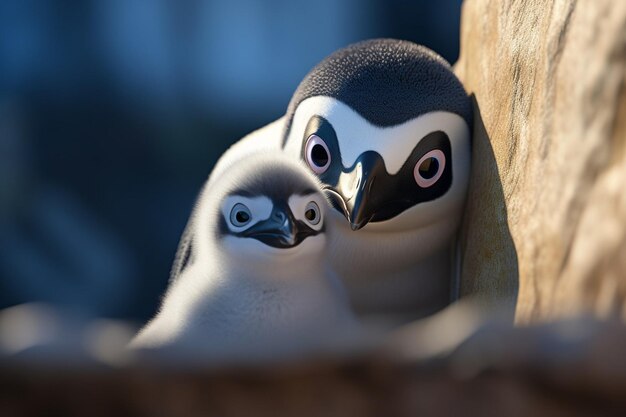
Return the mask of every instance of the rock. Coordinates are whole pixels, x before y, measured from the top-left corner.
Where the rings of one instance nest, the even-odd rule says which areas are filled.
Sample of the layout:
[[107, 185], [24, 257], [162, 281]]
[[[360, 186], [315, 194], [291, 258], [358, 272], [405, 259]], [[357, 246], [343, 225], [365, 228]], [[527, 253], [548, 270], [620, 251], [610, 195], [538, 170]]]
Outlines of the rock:
[[587, 1], [564, 0], [558, 1], [467, 0], [463, 5], [461, 36], [461, 56], [454, 69], [476, 102], [472, 180], [461, 238], [462, 260], [461, 295], [476, 297], [486, 304], [507, 303], [517, 323], [545, 321], [590, 312], [600, 317], [617, 314], [626, 319], [626, 3], [609, 0]]

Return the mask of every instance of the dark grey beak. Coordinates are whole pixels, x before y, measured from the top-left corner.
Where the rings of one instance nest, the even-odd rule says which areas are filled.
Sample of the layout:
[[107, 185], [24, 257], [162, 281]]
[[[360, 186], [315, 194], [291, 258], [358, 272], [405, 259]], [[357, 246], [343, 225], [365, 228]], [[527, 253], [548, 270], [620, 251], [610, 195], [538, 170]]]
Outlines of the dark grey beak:
[[353, 169], [349, 171], [341, 173], [339, 177], [335, 192], [330, 194], [335, 200], [340, 199], [339, 206], [342, 210], [344, 215], [349, 222], [352, 230], [356, 230], [360, 229], [370, 222], [376, 213], [381, 195], [377, 192], [373, 193], [374, 186], [377, 182], [377, 178], [386, 178], [388, 175], [382, 159], [379, 155], [373, 152], [366, 152], [359, 157]]
[[319, 233], [301, 221], [296, 219], [293, 215], [287, 204], [275, 206], [269, 218], [259, 222], [242, 233], [243, 236], [254, 238], [270, 246], [281, 249], [285, 249], [295, 247], [308, 237]]

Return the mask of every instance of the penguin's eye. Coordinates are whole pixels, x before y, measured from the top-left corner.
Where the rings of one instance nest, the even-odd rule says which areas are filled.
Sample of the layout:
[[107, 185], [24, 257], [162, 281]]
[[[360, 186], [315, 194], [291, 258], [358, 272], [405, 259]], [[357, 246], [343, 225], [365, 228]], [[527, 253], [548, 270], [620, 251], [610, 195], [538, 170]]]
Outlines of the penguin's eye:
[[328, 168], [330, 166], [331, 160], [329, 149], [323, 139], [316, 135], [312, 135], [306, 140], [305, 148], [306, 162], [315, 174], [323, 174]]
[[307, 205], [305, 209], [304, 215], [306, 219], [310, 224], [315, 225], [319, 224], [321, 217], [319, 206], [315, 202], [311, 201]]
[[232, 225], [236, 227], [240, 227], [244, 226], [249, 223], [252, 217], [250, 211], [248, 207], [241, 203], [237, 203], [232, 209], [230, 215], [230, 221]]
[[444, 170], [446, 161], [444, 153], [440, 150], [436, 149], [428, 152], [418, 161], [414, 169], [414, 175], [416, 183], [423, 188], [427, 188], [435, 184], [442, 174]]

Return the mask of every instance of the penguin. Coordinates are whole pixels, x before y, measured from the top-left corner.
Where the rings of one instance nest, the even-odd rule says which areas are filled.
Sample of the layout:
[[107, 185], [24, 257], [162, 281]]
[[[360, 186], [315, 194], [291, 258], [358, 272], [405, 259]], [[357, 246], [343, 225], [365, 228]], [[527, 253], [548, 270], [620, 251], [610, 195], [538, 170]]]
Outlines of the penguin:
[[[447, 62], [428, 48], [411, 42], [392, 39], [374, 39], [353, 44], [330, 55], [311, 70], [299, 85], [290, 102], [284, 117], [245, 137], [224, 154], [211, 174], [210, 181], [221, 177], [225, 166], [258, 149], [274, 149], [302, 161], [319, 180], [334, 209], [328, 213], [331, 264], [343, 280], [355, 311], [360, 316], [393, 315], [411, 320], [428, 315], [446, 306], [458, 296], [458, 255], [456, 233], [462, 217], [470, 170], [472, 115], [471, 99]], [[180, 253], [184, 254], [186, 245], [183, 236]]]
[[356, 325], [347, 297], [338, 277], [329, 267], [325, 254], [328, 225], [325, 218], [329, 206], [316, 177], [298, 161], [280, 153], [266, 154], [249, 155], [226, 168], [222, 176], [201, 191], [189, 225], [190, 235], [189, 256], [177, 277], [171, 281], [158, 313], [137, 335], [129, 346], [135, 349], [172, 349], [200, 355], [204, 358], [260, 358], [303, 353], [323, 343], [330, 334], [346, 331]]
[[470, 98], [446, 61], [431, 50], [411, 42], [388, 39], [376, 39], [355, 44], [334, 53], [317, 65], [300, 83], [290, 103], [285, 117], [282, 148], [290, 156], [304, 161], [321, 182], [335, 209], [330, 216], [334, 224], [330, 238], [333, 265], [345, 281], [356, 311], [365, 314], [389, 313], [404, 316], [409, 320], [429, 315], [449, 304], [456, 296], [456, 232], [461, 222], [468, 185], [471, 155], [472, 106]]

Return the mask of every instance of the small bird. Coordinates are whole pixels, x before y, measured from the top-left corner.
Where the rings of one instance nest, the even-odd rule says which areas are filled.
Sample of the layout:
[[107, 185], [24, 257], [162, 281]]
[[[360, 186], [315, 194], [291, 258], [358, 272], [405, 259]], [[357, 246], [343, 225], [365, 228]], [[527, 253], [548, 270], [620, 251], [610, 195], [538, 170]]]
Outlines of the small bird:
[[298, 161], [281, 153], [251, 155], [226, 168], [223, 175], [202, 190], [188, 226], [189, 238], [184, 257], [179, 263], [180, 271], [170, 284], [158, 314], [137, 334], [130, 347], [143, 349], [170, 347], [193, 352], [208, 357], [232, 357], [261, 358], [299, 353], [321, 345], [328, 335], [346, 330], [355, 324], [348, 300], [339, 279], [328, 266], [325, 255], [327, 224], [325, 220], [327, 201], [320, 191], [318, 180]]

